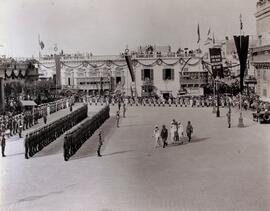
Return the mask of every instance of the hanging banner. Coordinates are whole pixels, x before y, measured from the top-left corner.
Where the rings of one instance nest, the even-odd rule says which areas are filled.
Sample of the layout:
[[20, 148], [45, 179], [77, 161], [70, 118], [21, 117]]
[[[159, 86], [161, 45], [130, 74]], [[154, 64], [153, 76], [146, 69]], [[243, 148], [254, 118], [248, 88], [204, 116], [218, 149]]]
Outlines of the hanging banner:
[[132, 81], [133, 83], [135, 80], [135, 75], [132, 64], [131, 57], [126, 55], [125, 58], [127, 63], [128, 69], [129, 69]]
[[249, 44], [249, 36], [234, 36], [235, 45], [237, 50], [238, 58], [239, 56], [240, 66], [240, 91], [242, 94], [244, 83], [244, 78], [247, 67], [247, 59]]
[[220, 78], [224, 78], [223, 70], [222, 59], [221, 49], [219, 48], [209, 48], [210, 58], [210, 62], [212, 65], [212, 73], [214, 78], [216, 78], [218, 76]]

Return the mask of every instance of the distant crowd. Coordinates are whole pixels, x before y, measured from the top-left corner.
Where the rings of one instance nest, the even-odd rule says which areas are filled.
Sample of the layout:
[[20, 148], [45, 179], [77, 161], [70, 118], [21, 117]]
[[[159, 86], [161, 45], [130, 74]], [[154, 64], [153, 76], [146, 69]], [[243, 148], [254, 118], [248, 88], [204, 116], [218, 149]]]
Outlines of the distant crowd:
[[2, 136], [5, 135], [9, 137], [18, 134], [21, 138], [22, 134], [22, 131], [30, 128], [39, 123], [39, 119], [43, 118], [44, 123], [48, 122], [47, 121], [47, 116], [59, 110], [67, 108], [70, 105], [74, 104], [74, 97], [70, 97], [72, 98], [68, 98], [59, 100], [46, 104], [42, 104], [38, 106], [34, 106], [25, 110], [21, 113], [17, 114], [17, 113], [8, 112], [4, 113], [6, 114], [0, 115], [0, 131]]
[[[115, 105], [119, 103], [119, 102], [126, 105], [133, 106], [169, 106], [192, 107], [209, 107], [217, 105], [217, 97], [209, 96], [179, 97], [175, 98], [171, 97], [172, 98], [167, 99], [160, 97], [134, 97], [112, 96], [85, 96], [81, 99], [90, 104], [106, 104]], [[261, 111], [270, 110], [270, 103], [262, 101], [255, 95], [247, 96], [243, 95], [241, 99], [242, 99], [242, 109], [247, 110], [251, 110], [255, 111], [259, 110]], [[219, 100], [219, 105], [223, 107], [231, 107], [240, 108], [240, 96], [238, 95], [236, 96], [220, 95]]]

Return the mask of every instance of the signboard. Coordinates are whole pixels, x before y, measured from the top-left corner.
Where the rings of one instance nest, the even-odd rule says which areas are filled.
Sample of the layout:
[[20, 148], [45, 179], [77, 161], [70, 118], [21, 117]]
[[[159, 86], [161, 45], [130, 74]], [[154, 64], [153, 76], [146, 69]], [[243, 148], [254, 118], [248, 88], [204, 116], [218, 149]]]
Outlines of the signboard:
[[211, 48], [209, 49], [210, 53], [210, 62], [213, 63], [221, 63], [222, 61], [221, 49], [219, 48]]
[[222, 59], [221, 50], [220, 48], [211, 48], [209, 49], [210, 55], [210, 61], [212, 65], [212, 73], [214, 78], [218, 77], [217, 76], [221, 78], [224, 78], [223, 71]]

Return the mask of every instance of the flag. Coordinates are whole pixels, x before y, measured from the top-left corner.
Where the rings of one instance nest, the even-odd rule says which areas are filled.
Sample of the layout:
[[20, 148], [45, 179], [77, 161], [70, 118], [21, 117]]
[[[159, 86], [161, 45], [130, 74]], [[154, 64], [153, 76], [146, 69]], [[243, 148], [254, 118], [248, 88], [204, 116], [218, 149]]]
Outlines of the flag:
[[210, 26], [207, 34], [207, 37], [209, 37], [211, 33], [211, 31]]
[[44, 49], [45, 46], [42, 40], [41, 42], [40, 40], [39, 44], [42, 50], [43, 49]]
[[45, 45], [44, 45], [43, 41], [40, 40], [40, 35], [38, 35], [38, 42], [40, 46], [41, 49], [44, 49]]
[[244, 85], [244, 78], [247, 68], [247, 58], [249, 46], [249, 36], [234, 36], [235, 45], [237, 50], [238, 58], [239, 56], [240, 66], [240, 92], [242, 93]]
[[210, 44], [212, 40], [211, 35], [211, 31], [210, 26], [207, 34], [207, 38], [205, 42], [205, 45], [209, 45]]
[[198, 38], [197, 43], [199, 43], [201, 38], [200, 37], [200, 28], [198, 23], [197, 32]]
[[243, 25], [242, 18], [242, 14], [240, 14], [240, 30], [243, 30]]
[[128, 55], [126, 55], [125, 58], [127, 63], [128, 69], [129, 69], [132, 81], [133, 83], [135, 80], [135, 75], [132, 64], [131, 57]]

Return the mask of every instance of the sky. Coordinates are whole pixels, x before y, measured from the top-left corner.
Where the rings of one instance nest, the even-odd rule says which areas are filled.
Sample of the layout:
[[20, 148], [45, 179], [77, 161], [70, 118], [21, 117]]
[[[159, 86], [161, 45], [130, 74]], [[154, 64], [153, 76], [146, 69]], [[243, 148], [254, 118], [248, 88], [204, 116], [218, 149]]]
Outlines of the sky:
[[124, 51], [127, 45], [129, 49], [137, 49], [138, 46], [150, 45], [171, 45], [173, 50], [186, 47], [193, 48], [197, 48], [197, 26], [200, 25], [201, 44], [202, 46], [207, 37], [207, 33], [210, 28], [216, 39], [223, 39], [227, 36], [231, 37], [236, 34], [239, 34], [240, 22], [239, 18], [241, 13], [244, 26], [244, 30], [245, 34], [256, 35], [256, 21], [254, 15], [256, 11], [256, 0], [0, 0], [0, 55], [5, 55], [18, 57], [37, 56], [40, 50], [38, 43], [38, 34], [45, 45], [42, 54], [52, 53], [55, 45], [66, 53], [91, 52], [95, 55], [114, 55]]

